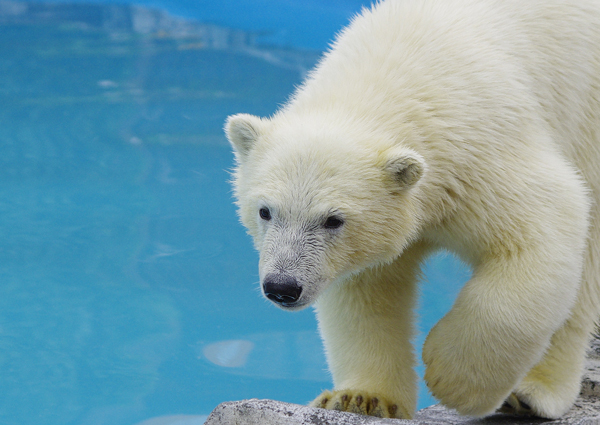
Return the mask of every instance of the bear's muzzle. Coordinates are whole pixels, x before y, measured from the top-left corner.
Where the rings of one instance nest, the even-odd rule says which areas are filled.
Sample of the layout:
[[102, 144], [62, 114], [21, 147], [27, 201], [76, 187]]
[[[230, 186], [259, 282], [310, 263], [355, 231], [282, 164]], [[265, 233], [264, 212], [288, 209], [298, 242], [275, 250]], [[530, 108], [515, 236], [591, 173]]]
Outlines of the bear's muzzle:
[[302, 293], [302, 288], [298, 283], [297, 279], [289, 275], [272, 273], [265, 276], [263, 283], [263, 291], [266, 297], [273, 302], [284, 307], [291, 307], [298, 301]]

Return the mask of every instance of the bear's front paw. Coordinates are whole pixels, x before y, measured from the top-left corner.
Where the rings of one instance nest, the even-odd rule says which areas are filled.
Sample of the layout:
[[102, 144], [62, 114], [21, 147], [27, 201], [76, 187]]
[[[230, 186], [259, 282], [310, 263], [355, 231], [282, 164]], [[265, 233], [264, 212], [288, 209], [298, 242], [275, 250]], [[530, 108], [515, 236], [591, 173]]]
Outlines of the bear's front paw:
[[445, 317], [432, 330], [426, 340], [423, 350], [423, 360], [426, 366], [424, 378], [432, 395], [447, 407], [457, 410], [462, 415], [482, 416], [491, 413], [499, 407], [515, 385], [514, 372], [509, 362], [502, 361], [509, 356], [503, 355], [498, 355], [500, 350], [495, 350], [491, 347], [485, 350], [475, 346], [455, 330], [456, 326], [448, 326], [449, 320]]
[[391, 402], [385, 397], [372, 393], [362, 391], [350, 390], [341, 390], [339, 391], [325, 391], [310, 404], [311, 407], [315, 407], [348, 412], [378, 417], [385, 418], [390, 418], [409, 419], [411, 415], [397, 404]]

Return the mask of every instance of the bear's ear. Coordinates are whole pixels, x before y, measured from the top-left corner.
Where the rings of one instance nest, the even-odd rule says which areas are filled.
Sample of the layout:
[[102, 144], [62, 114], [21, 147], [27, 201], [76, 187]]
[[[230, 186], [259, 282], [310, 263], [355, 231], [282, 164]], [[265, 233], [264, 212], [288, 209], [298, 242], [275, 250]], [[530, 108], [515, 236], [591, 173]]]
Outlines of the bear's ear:
[[425, 171], [425, 161], [420, 155], [415, 152], [404, 149], [399, 152], [394, 153], [387, 162], [385, 167], [387, 172], [391, 174], [392, 178], [401, 190], [414, 186], [421, 178]]
[[259, 136], [263, 130], [264, 126], [264, 122], [261, 118], [247, 114], [238, 114], [228, 117], [226, 122], [225, 131], [227, 137], [233, 148], [237, 158], [240, 160], [244, 160], [252, 149]]

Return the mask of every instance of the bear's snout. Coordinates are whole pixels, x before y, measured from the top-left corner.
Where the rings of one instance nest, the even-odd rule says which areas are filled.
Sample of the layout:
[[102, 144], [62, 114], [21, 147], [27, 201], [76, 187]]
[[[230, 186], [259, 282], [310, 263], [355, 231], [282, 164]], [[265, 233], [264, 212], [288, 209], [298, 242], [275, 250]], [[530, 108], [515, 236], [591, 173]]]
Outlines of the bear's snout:
[[266, 297], [273, 302], [283, 306], [291, 306], [299, 300], [302, 292], [302, 287], [298, 284], [297, 279], [289, 275], [275, 274], [268, 274], [265, 278], [263, 284], [263, 290]]

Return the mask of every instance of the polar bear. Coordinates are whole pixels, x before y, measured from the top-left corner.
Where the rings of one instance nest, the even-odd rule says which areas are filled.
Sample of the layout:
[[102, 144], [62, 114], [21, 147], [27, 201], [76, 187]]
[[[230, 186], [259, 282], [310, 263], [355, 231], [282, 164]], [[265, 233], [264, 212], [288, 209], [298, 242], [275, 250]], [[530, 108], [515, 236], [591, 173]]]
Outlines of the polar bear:
[[434, 249], [452, 251], [474, 270], [448, 314], [430, 331], [423, 348], [426, 381], [432, 394], [447, 406], [465, 415], [482, 416], [498, 410], [556, 418], [568, 411], [578, 394], [586, 348], [600, 311], [600, 75], [600, 4], [599, 0], [390, 0], [378, 3], [354, 19], [291, 98], [273, 117], [267, 119], [244, 114], [229, 116], [225, 130], [236, 156], [233, 184], [241, 219], [260, 253], [259, 274], [263, 295], [285, 310], [297, 310], [314, 304], [335, 388], [317, 397], [312, 406], [390, 417], [410, 418], [415, 410], [416, 396], [413, 311], [422, 262]]

